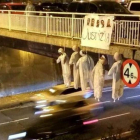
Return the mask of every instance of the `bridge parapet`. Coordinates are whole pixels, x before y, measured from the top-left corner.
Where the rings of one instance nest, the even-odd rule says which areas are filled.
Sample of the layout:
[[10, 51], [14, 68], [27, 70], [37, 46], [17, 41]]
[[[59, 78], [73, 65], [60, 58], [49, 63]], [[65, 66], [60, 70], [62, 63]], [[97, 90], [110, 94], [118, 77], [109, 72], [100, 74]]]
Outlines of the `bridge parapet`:
[[[53, 12], [40, 12], [34, 11], [36, 12], [30, 11], [18, 11], [18, 15], [16, 10], [11, 10], [7, 11], [5, 10], [0, 12], [0, 18], [0, 28], [5, 28], [10, 30], [16, 30], [23, 31], [27, 33], [32, 32], [32, 33], [43, 34], [47, 36], [53, 36], [71, 38], [80, 40], [82, 36], [82, 31], [84, 23], [84, 16], [88, 14], [86, 13], [75, 13], [57, 12], [59, 13]], [[115, 17], [113, 30], [111, 43], [116, 44], [123, 45], [127, 46], [140, 47], [140, 15], [136, 16], [137, 15], [126, 15], [120, 14], [122, 15], [113, 14]], [[107, 15], [109, 14], [95, 14], [101, 16]], [[15, 12], [16, 14], [13, 13]]]

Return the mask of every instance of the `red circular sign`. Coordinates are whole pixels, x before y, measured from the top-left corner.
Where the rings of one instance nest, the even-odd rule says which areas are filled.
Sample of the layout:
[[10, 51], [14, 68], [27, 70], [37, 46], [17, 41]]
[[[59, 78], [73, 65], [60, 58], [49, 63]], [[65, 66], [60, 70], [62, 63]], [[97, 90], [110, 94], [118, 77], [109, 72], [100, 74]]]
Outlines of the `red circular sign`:
[[124, 61], [121, 68], [121, 77], [125, 85], [131, 88], [133, 88], [137, 86], [139, 84], [140, 80], [140, 70], [139, 66], [136, 61], [132, 60], [133, 59], [129, 59], [125, 61]]

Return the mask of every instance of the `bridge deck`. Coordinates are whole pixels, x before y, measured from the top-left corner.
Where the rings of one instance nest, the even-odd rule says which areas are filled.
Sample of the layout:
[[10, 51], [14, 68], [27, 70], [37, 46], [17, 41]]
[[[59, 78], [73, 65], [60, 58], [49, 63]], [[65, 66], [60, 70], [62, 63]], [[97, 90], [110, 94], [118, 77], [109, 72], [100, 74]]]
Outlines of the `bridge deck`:
[[[76, 39], [64, 38], [65, 37], [48, 36], [39, 34], [31, 33], [27, 33], [20, 31], [10, 31], [6, 29], [0, 29], [0, 36], [3, 36], [12, 38], [16, 38], [21, 40], [25, 40], [35, 42], [46, 44], [54, 45], [60, 47], [64, 47], [64, 46], [68, 48], [70, 48], [75, 44], [79, 45], [80, 47], [80, 40]], [[116, 51], [118, 51], [123, 54], [127, 58], [131, 58], [132, 56], [132, 50], [131, 52], [132, 47], [130, 46], [126, 46], [111, 44], [113, 45], [111, 45], [109, 50], [98, 49], [94, 48], [86, 47], [87, 51], [98, 53], [101, 53], [113, 55]], [[135, 59], [138, 60], [140, 60], [140, 54], [139, 56], [140, 52], [138, 47], [135, 55]]]

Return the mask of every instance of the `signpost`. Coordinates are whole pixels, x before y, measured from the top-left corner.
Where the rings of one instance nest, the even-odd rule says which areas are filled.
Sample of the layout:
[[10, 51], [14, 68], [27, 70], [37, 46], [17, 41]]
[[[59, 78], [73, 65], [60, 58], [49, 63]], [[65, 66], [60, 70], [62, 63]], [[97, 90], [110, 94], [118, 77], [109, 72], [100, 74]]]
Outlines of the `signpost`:
[[139, 66], [136, 61], [132, 60], [133, 59], [129, 59], [125, 61], [124, 61], [122, 65], [121, 72], [122, 79], [125, 85], [131, 88], [133, 88], [137, 86], [139, 84], [140, 80], [140, 70]]

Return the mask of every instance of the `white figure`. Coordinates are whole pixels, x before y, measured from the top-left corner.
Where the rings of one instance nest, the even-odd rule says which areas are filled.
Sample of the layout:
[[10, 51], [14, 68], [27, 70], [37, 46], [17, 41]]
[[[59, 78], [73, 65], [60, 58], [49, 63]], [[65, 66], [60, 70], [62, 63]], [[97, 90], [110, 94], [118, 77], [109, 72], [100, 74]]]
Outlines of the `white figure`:
[[117, 51], [114, 55], [114, 58], [116, 62], [115, 62], [111, 68], [108, 73], [108, 75], [113, 75], [112, 91], [112, 98], [114, 99], [114, 103], [116, 99], [118, 99], [118, 101], [123, 94], [124, 84], [121, 78], [121, 66], [123, 61], [122, 60], [121, 53], [120, 55]]
[[[25, 11], [35, 11], [35, 6], [31, 3], [33, 2], [29, 0], [26, 6]], [[27, 12], [29, 13], [26, 14], [31, 15], [35, 14], [33, 13]]]
[[105, 74], [104, 65], [106, 61], [106, 58], [103, 56], [102, 56], [97, 63], [93, 69], [92, 73], [93, 75], [93, 81], [94, 95], [95, 99], [99, 99], [97, 100], [100, 101], [100, 99], [102, 96], [102, 91], [104, 84], [104, 78]]
[[73, 65], [73, 72], [74, 84], [74, 88], [77, 89], [78, 89], [78, 88], [80, 85], [80, 80], [79, 69], [80, 68], [76, 67], [76, 64], [80, 57], [79, 48], [78, 46], [74, 45], [72, 49], [73, 49], [74, 52], [72, 53], [69, 63], [71, 65]]
[[58, 51], [59, 54], [62, 54], [58, 57], [57, 62], [58, 63], [60, 63], [61, 61], [62, 72], [64, 83], [66, 87], [69, 87], [71, 83], [71, 72], [69, 62], [69, 58], [62, 48], [61, 47]]
[[79, 67], [80, 78], [80, 82], [82, 90], [83, 91], [85, 91], [88, 86], [89, 83], [90, 88], [93, 89], [93, 86], [91, 73], [94, 66], [94, 62], [92, 58], [83, 51], [81, 49], [80, 54], [82, 56], [78, 61], [76, 65], [78, 67]]

